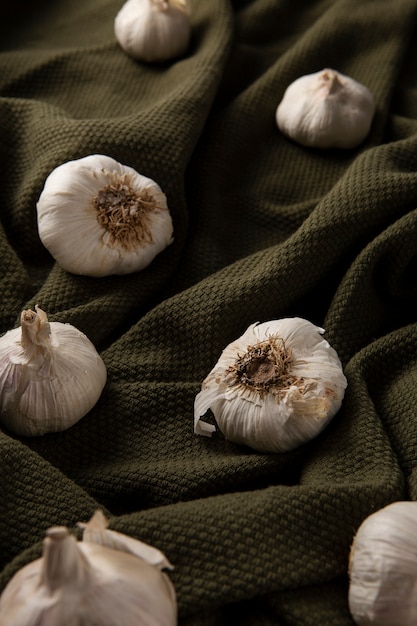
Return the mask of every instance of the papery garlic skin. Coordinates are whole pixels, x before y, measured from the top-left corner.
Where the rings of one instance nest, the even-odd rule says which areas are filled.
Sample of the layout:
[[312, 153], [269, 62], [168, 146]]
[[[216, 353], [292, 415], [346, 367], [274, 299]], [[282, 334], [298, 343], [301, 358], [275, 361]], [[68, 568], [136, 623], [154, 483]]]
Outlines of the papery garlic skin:
[[65, 162], [53, 170], [47, 178], [37, 204], [38, 231], [41, 241], [62, 268], [71, 273], [97, 277], [126, 274], [145, 269], [173, 240], [173, 225], [165, 195], [155, 181], [105, 155], [94, 154], [76, 160]]
[[349, 559], [349, 608], [355, 623], [361, 626], [369, 625], [388, 626], [415, 626], [417, 622], [417, 501], [399, 501], [388, 505], [367, 517], [360, 526], [354, 538]]
[[65, 527], [53, 527], [47, 531], [42, 557], [25, 566], [16, 573], [5, 588], [0, 598], [0, 626], [39, 626], [43, 625], [76, 626], [94, 625], [107, 626], [177, 626], [177, 611], [175, 590], [167, 575], [144, 560], [132, 555], [92, 543], [77, 542]]
[[76, 423], [93, 408], [100, 396], [107, 380], [107, 368], [90, 340], [80, 331], [70, 324], [58, 322], [49, 322], [46, 313], [36, 306], [34, 311], [26, 310], [21, 313], [21, 327], [6, 332], [0, 339], [0, 422], [13, 433], [23, 436], [36, 436], [51, 432], [63, 431]]
[[332, 69], [327, 68], [317, 72], [301, 76], [288, 86], [276, 111], [276, 121], [280, 131], [301, 145], [325, 149], [332, 148], [351, 149], [361, 144], [369, 133], [376, 107], [372, 93], [368, 88], [352, 78]]
[[127, 0], [116, 16], [114, 25], [115, 33], [118, 43], [125, 52], [134, 59], [149, 62], [158, 62], [167, 61], [179, 57], [184, 54], [189, 45], [191, 34], [191, 26], [188, 0]]
[[216, 428], [202, 419], [210, 409], [213, 413], [218, 427], [227, 440], [240, 444], [245, 444], [260, 452], [284, 452], [297, 447], [318, 435], [338, 411], [341, 405], [347, 383], [341, 363], [336, 352], [322, 336], [324, 330], [301, 318], [286, 318], [251, 325], [244, 334], [225, 348], [215, 366], [203, 382], [201, 390], [196, 396], [194, 406], [194, 430], [196, 434], [211, 436]]
[[172, 565], [161, 551], [156, 548], [122, 533], [108, 529], [108, 521], [101, 510], [97, 510], [92, 517], [87, 523], [80, 523], [77, 525], [83, 529], [83, 541], [99, 544], [120, 551], [135, 555], [143, 559], [148, 563], [162, 569], [173, 569]]

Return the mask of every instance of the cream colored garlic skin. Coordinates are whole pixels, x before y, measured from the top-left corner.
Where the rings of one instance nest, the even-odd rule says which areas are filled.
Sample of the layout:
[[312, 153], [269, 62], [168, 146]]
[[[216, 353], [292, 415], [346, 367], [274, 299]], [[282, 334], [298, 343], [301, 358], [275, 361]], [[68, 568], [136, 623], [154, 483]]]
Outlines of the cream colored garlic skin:
[[77, 525], [83, 529], [83, 541], [99, 544], [113, 549], [135, 555], [143, 559], [148, 563], [162, 569], [173, 569], [172, 565], [161, 551], [156, 548], [122, 533], [108, 529], [108, 521], [101, 510], [97, 510], [87, 523], [80, 523]]
[[90, 340], [80, 331], [70, 324], [58, 322], [49, 322], [46, 313], [36, 306], [35, 311], [26, 310], [21, 313], [21, 327], [6, 332], [0, 339], [0, 422], [10, 431], [22, 436], [34, 436], [65, 430], [77, 422], [91, 410], [99, 398], [106, 382], [107, 374], [106, 366]]
[[173, 226], [165, 195], [155, 181], [105, 155], [93, 154], [80, 159], [66, 162], [54, 169], [47, 178], [37, 204], [38, 227], [40, 239], [61, 267], [71, 273], [99, 277], [115, 274], [122, 275], [142, 270], [173, 241]]
[[302, 76], [288, 86], [276, 111], [276, 121], [280, 131], [301, 145], [325, 149], [330, 148], [352, 149], [360, 145], [369, 133], [376, 108], [373, 96], [369, 89], [352, 78], [332, 69], [327, 68], [317, 72]]
[[116, 38], [122, 49], [130, 56], [135, 59], [147, 62], [159, 62], [171, 60], [184, 54], [189, 45], [191, 34], [191, 27], [188, 0], [127, 0], [116, 16], [114, 25]]
[[367, 517], [360, 526], [353, 541], [349, 562], [349, 608], [355, 623], [361, 626], [369, 625], [386, 626], [415, 626], [417, 622], [417, 501], [399, 501], [388, 505]]
[[283, 452], [293, 449], [318, 435], [340, 408], [347, 383], [341, 364], [336, 352], [322, 336], [324, 330], [301, 318], [294, 317], [254, 324], [249, 327], [244, 334], [224, 349], [217, 363], [204, 381], [194, 403], [194, 430], [196, 434], [211, 436], [216, 427], [202, 419], [210, 409], [213, 413], [218, 427], [227, 440], [246, 445], [261, 452]]
[[65, 527], [53, 527], [48, 530], [44, 543], [42, 557], [21, 568], [8, 583], [0, 598], [0, 626], [163, 626], [177, 626], [177, 611], [175, 590], [167, 575], [158, 568], [133, 555], [89, 542], [77, 542]]

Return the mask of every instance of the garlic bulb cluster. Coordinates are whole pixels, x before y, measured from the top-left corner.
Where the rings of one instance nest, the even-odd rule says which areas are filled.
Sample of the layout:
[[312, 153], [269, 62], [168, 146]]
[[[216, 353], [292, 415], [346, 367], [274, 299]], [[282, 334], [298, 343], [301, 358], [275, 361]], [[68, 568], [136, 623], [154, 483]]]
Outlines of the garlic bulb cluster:
[[250, 325], [244, 334], [225, 348], [215, 366], [203, 382], [194, 404], [194, 430], [196, 434], [211, 436], [217, 427], [202, 419], [210, 409], [213, 414], [218, 427], [227, 439], [239, 444], [245, 444], [260, 452], [282, 452], [290, 450], [312, 439], [325, 427], [341, 406], [347, 382], [337, 353], [321, 335], [324, 330], [301, 318], [288, 318]]
[[116, 38], [122, 49], [130, 56], [135, 59], [147, 62], [161, 62], [176, 58], [185, 53], [190, 41], [191, 33], [190, 14], [188, 0], [127, 0], [116, 16], [114, 26]]
[[367, 517], [360, 526], [353, 541], [349, 561], [349, 608], [353, 618], [358, 625], [399, 626], [415, 626], [417, 622], [417, 501], [398, 501], [384, 507]]
[[175, 590], [170, 580], [161, 567], [148, 563], [145, 557], [141, 557], [88, 541], [77, 542], [74, 536], [70, 535], [66, 527], [57, 526], [49, 529], [44, 540], [42, 557], [21, 568], [8, 583], [0, 598], [0, 626], [84, 626], [88, 624], [104, 626], [177, 626], [177, 610]]
[[94, 154], [76, 160], [65, 162], [53, 170], [47, 178], [37, 204], [38, 230], [42, 242], [61, 267], [71, 273], [99, 277], [115, 274], [126, 274], [138, 271], [149, 265], [153, 259], [173, 241], [173, 226], [165, 195], [155, 181], [105, 155]]
[[321, 71], [302, 76], [288, 86], [276, 111], [276, 122], [281, 132], [300, 144], [309, 147], [350, 149], [359, 145], [369, 133], [376, 107], [373, 96], [369, 89], [352, 78], [332, 69], [325, 69]]
[[106, 382], [107, 374], [106, 366], [89, 339], [72, 325], [59, 322], [49, 322], [46, 313], [36, 306], [34, 311], [25, 309], [21, 315], [21, 327], [7, 331], [0, 339], [0, 422], [11, 431], [21, 436], [37, 436], [45, 433], [65, 430], [81, 419], [97, 403]]

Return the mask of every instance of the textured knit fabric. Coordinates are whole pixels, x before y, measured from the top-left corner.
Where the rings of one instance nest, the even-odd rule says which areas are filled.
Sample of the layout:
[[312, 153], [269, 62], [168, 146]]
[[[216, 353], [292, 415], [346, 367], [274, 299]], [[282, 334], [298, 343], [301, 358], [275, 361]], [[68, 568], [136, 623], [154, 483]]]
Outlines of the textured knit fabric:
[[[68, 431], [27, 439], [0, 429], [0, 587], [4, 587], [19, 567], [39, 556], [46, 528], [60, 523], [73, 530], [97, 509], [105, 511], [112, 528], [160, 548], [175, 567], [169, 574], [178, 594], [179, 626], [347, 626], [353, 623], [348, 608], [348, 557], [355, 531], [366, 516], [394, 500], [417, 499], [417, 87], [417, 0], [191, 0], [192, 40], [184, 57], [155, 66], [130, 59], [116, 42], [113, 25], [121, 0], [20, 0], [3, 9], [0, 24], [0, 220], [0, 333], [18, 325], [21, 311], [39, 305], [53, 321], [69, 322], [90, 337], [108, 368], [108, 381], [95, 408]], [[328, 427], [313, 441], [284, 454], [261, 454], [218, 437], [204, 438], [193, 433], [193, 403], [203, 381], [224, 348], [253, 322], [299, 315], [325, 329], [325, 336], [339, 354], [349, 384], [341, 408]], [[36, 203], [48, 174], [61, 163], [95, 153], [106, 154], [156, 180], [166, 194], [174, 225], [174, 241], [146, 270], [125, 276], [98, 278], [72, 275], [58, 266], [42, 244], [37, 230]], [[370, 133], [360, 147], [345, 151], [306, 149], [279, 133], [274, 112], [287, 86], [299, 76], [331, 67], [368, 86], [378, 104]]]

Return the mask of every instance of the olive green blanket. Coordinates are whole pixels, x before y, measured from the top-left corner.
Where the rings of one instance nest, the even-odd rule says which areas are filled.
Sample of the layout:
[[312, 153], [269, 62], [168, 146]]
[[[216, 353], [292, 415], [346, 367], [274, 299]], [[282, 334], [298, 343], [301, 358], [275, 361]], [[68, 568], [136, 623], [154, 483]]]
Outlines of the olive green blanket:
[[[176, 587], [180, 626], [307, 626], [352, 624], [347, 601], [349, 546], [363, 518], [393, 500], [417, 499], [417, 93], [416, 0], [209, 0], [192, 0], [192, 41], [184, 58], [155, 66], [132, 60], [118, 47], [113, 30], [114, 17], [123, 3], [117, 0], [22, 0], [3, 10], [0, 25], [0, 123], [1, 175], [0, 198], [0, 332], [18, 326], [21, 310], [39, 305], [53, 321], [69, 322], [90, 337], [108, 368], [108, 380], [99, 402], [88, 415], [67, 431], [29, 439], [0, 430], [0, 587], [24, 564], [39, 555], [46, 528], [58, 524], [74, 529], [100, 507], [109, 518], [111, 527], [160, 548], [176, 568], [168, 574]], [[313, 441], [284, 454], [261, 454], [221, 439], [200, 437], [193, 433], [193, 404], [196, 393], [224, 347], [252, 323], [299, 315], [322, 327], [341, 360], [349, 383], [342, 407], [328, 427]], [[39, 240], [35, 206], [47, 175], [60, 163], [94, 153], [106, 154], [156, 180], [166, 194], [174, 225], [174, 242], [143, 271], [125, 276], [98, 278], [72, 275], [59, 267]], [[307, 149], [284, 137], [277, 129], [274, 112], [289, 82], [326, 67], [337, 69], [370, 88], [378, 105], [370, 134], [360, 147], [345, 151]]]

